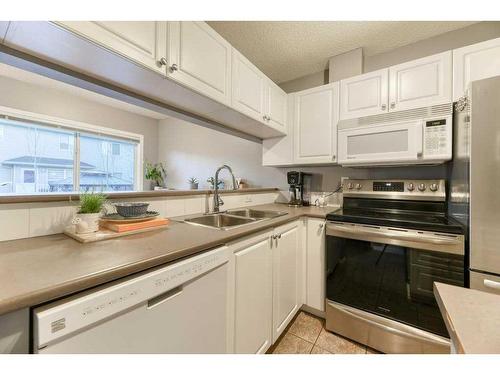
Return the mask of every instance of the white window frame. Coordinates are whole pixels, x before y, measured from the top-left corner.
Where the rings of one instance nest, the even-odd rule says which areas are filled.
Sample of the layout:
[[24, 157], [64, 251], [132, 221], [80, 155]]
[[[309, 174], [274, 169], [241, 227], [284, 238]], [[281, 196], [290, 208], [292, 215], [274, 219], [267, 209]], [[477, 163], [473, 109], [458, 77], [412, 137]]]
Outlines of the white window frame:
[[76, 132], [74, 148], [74, 178], [75, 190], [79, 185], [80, 167], [76, 157], [80, 152], [80, 144], [79, 140], [80, 136], [80, 132], [85, 133], [89, 133], [100, 136], [104, 136], [120, 138], [131, 141], [137, 142], [137, 146], [135, 149], [135, 157], [136, 163], [134, 173], [135, 173], [134, 184], [134, 191], [143, 191], [143, 164], [144, 142], [144, 135], [120, 130], [62, 118], [51, 116], [0, 106], [0, 115], [10, 117], [14, 120], [19, 119], [49, 127], [71, 130]]

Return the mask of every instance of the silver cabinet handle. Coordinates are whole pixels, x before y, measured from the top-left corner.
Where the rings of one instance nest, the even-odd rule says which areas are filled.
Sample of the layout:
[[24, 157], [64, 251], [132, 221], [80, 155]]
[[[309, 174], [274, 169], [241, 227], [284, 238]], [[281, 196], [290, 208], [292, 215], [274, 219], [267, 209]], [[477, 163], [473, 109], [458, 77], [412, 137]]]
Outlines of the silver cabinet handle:
[[396, 103], [395, 102], [391, 102], [390, 107], [392, 109], [394, 109], [396, 105]]
[[272, 250], [273, 246], [273, 241], [275, 238], [275, 236], [273, 235], [271, 236], [270, 237], [270, 247]]
[[178, 69], [178, 65], [176, 64], [172, 64], [169, 69], [170, 69], [171, 72], [177, 71]]
[[333, 161], [337, 160], [336, 159], [336, 155], [333, 155], [332, 158]]
[[386, 104], [382, 104], [381, 109], [385, 111], [387, 107]]
[[167, 64], [167, 59], [164, 57], [163, 57], [158, 61], [158, 65], [161, 66], [166, 66]]
[[322, 229], [324, 226], [323, 222], [322, 224], [319, 224], [319, 228]]

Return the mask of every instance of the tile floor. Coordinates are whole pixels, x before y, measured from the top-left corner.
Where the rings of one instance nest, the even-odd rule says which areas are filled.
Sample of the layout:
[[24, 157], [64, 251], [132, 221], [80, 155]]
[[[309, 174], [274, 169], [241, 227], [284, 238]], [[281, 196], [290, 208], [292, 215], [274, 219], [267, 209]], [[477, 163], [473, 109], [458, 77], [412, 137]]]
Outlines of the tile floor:
[[300, 311], [282, 335], [277, 341], [274, 346], [269, 349], [268, 353], [273, 354], [378, 354], [380, 353], [366, 346], [347, 339], [341, 336], [332, 333], [325, 330], [324, 325], [324, 320], [302, 311]]

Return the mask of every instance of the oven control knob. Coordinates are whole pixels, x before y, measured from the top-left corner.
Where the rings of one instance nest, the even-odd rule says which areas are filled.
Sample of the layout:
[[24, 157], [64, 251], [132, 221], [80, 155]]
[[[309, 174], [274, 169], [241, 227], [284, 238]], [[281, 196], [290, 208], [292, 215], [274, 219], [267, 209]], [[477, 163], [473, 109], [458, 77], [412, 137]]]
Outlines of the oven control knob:
[[413, 183], [409, 183], [407, 187], [407, 190], [412, 191], [416, 188], [415, 187]]
[[362, 187], [363, 186], [359, 183], [357, 183], [355, 187], [356, 187], [357, 190], [360, 190]]
[[423, 192], [424, 191], [426, 190], [426, 185], [422, 183], [420, 185], [419, 183], [418, 190]]
[[429, 188], [430, 188], [431, 191], [436, 192], [438, 189], [438, 185], [436, 183], [432, 183]]
[[354, 187], [353, 183], [349, 183], [348, 182], [347, 187], [349, 190], [353, 189], [353, 185]]

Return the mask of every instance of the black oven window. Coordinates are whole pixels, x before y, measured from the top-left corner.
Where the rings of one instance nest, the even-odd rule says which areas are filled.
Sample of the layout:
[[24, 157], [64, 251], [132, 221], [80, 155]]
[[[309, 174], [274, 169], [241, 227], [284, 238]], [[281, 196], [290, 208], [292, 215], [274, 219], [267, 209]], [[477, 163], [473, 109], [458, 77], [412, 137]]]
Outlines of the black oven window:
[[447, 337], [449, 337], [433, 295], [433, 282], [437, 281], [463, 286], [463, 258], [451, 255], [391, 245], [327, 236], [327, 278], [326, 293], [329, 300], [387, 317]]

